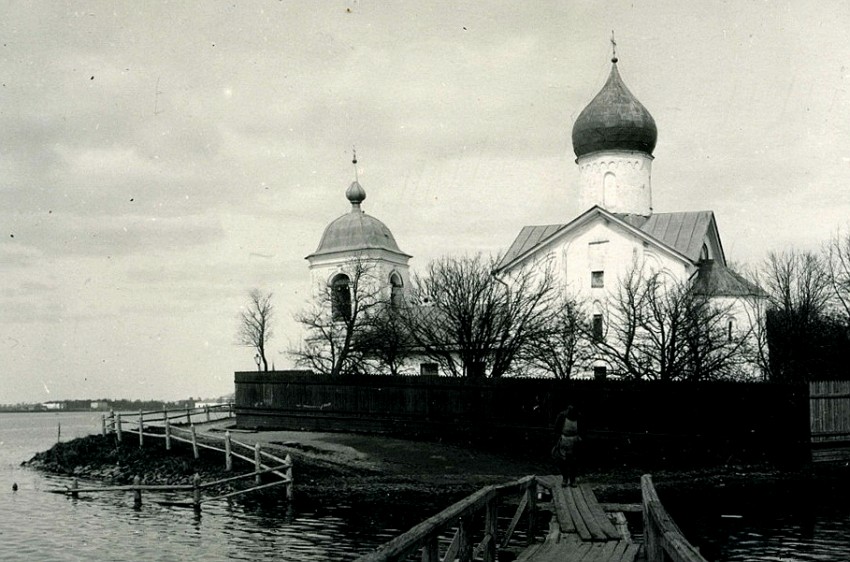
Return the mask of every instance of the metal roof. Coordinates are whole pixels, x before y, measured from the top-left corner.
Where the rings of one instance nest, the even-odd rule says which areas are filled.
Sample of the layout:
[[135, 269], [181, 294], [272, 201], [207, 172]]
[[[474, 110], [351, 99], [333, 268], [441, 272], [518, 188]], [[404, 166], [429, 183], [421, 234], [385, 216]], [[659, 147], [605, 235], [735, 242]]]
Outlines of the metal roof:
[[379, 220], [365, 213], [359, 207], [353, 205], [350, 212], [336, 219], [326, 227], [318, 247], [307, 259], [322, 255], [343, 252], [353, 252], [372, 249], [383, 249], [402, 256], [411, 257], [400, 250], [389, 228]]
[[721, 264], [713, 260], [705, 260], [700, 263], [696, 278], [693, 284], [693, 290], [698, 294], [712, 296], [720, 296], [741, 297], [745, 296], [766, 297], [765, 291], [758, 286]]
[[581, 112], [575, 122], [572, 131], [573, 152], [579, 157], [592, 152], [603, 150], [620, 149], [641, 151], [651, 155], [657, 141], [657, 129], [654, 119], [648, 111], [625, 86], [618, 72], [616, 61], [613, 61], [611, 72], [604, 86], [588, 105]]
[[[639, 230], [661, 245], [676, 251], [695, 263], [699, 260], [703, 244], [712, 227], [716, 230], [713, 211], [661, 213], [654, 214], [649, 217], [639, 215], [607, 213], [603, 208], [594, 207], [608, 216], [612, 216]], [[564, 224], [524, 226], [500, 262], [499, 269], [504, 267], [548, 240], [554, 235], [577, 221]]]
[[714, 219], [713, 211], [699, 211], [697, 212], [685, 212], [657, 213], [647, 217], [635, 215], [614, 214], [619, 218], [641, 230], [653, 238], [678, 251], [693, 261], [698, 261], [703, 244]]

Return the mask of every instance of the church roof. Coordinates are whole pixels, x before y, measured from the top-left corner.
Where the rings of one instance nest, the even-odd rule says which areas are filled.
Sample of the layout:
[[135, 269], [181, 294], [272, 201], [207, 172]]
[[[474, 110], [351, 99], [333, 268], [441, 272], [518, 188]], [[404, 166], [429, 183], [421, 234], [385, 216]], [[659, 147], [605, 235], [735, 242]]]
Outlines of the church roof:
[[635, 229], [656, 243], [695, 263], [699, 260], [704, 241], [711, 230], [716, 230], [713, 211], [659, 213], [646, 217], [638, 215], [618, 214], [610, 213], [599, 207], [594, 207], [569, 223], [549, 225], [524, 226], [500, 262], [498, 269], [503, 269], [537, 248], [545, 244], [562, 232], [581, 221], [595, 210], [604, 215], [620, 221], [626, 225]]
[[389, 228], [378, 219], [367, 214], [360, 208], [360, 204], [366, 197], [365, 191], [359, 183], [355, 180], [346, 191], [346, 195], [352, 206], [350, 212], [337, 218], [327, 226], [317, 248], [307, 259], [323, 255], [338, 253], [349, 253], [367, 250], [382, 249], [406, 257], [412, 257], [400, 250]]
[[626, 87], [618, 71], [616, 58], [614, 58], [609, 77], [602, 89], [582, 111], [575, 122], [572, 131], [573, 148], [577, 158], [592, 152], [604, 150], [631, 150], [643, 152], [651, 155], [657, 142], [657, 128], [653, 118], [648, 111]]
[[761, 288], [725, 266], [713, 260], [704, 260], [699, 265], [698, 271], [692, 287], [697, 294], [713, 296], [745, 297], [746, 296], [765, 297], [767, 293]]
[[648, 216], [615, 214], [624, 221], [638, 228], [660, 242], [679, 251], [693, 261], [698, 260], [709, 228], [714, 220], [713, 212], [709, 211], [658, 213]]

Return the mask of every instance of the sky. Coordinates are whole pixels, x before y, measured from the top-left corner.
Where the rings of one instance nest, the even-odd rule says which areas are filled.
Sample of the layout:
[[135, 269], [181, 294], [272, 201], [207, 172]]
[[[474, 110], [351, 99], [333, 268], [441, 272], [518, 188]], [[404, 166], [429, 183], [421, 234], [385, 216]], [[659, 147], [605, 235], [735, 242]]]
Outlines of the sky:
[[504, 252], [523, 225], [565, 223], [577, 216], [578, 173], [569, 137], [574, 119], [606, 81], [614, 30], [622, 80], [655, 118], [659, 132], [653, 167], [653, 206], [658, 212], [714, 210], [728, 260], [756, 266], [771, 251], [818, 248], [850, 218], [850, 41], [846, 41], [850, 4], [843, 2], [552, 2], [480, 1], [458, 2], [364, 0], [213, 2], [27, 2], [1, 1], [0, 44], [0, 404], [80, 398], [178, 399], [232, 394], [234, 371], [255, 369], [252, 349], [237, 345], [238, 314], [252, 288], [273, 292], [277, 318], [268, 358], [280, 369], [292, 365], [287, 352], [303, 335], [291, 317], [306, 305], [310, 277], [305, 256], [315, 250], [325, 226], [350, 208], [343, 191], [355, 177], [350, 153], [356, 145], [358, 178], [368, 194], [362, 208], [388, 225], [415, 272], [438, 256]]

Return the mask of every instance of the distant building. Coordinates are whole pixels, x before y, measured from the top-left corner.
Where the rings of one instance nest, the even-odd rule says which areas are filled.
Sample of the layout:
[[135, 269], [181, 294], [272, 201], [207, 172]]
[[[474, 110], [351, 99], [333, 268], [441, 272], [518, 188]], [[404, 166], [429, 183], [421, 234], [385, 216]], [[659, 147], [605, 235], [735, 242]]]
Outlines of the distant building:
[[42, 408], [49, 410], [65, 410], [65, 403], [58, 401], [48, 401], [50, 402], [45, 402], [41, 404]]

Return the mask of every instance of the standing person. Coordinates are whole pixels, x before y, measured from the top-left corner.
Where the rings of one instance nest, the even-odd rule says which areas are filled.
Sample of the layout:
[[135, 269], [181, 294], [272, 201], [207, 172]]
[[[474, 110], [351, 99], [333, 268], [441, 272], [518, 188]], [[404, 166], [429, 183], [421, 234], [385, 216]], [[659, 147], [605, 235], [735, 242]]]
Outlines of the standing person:
[[578, 463], [577, 458], [577, 446], [581, 439], [578, 433], [577, 413], [574, 407], [570, 405], [556, 417], [555, 430], [557, 440], [551, 452], [553, 458], [563, 477], [562, 486], [577, 486]]

